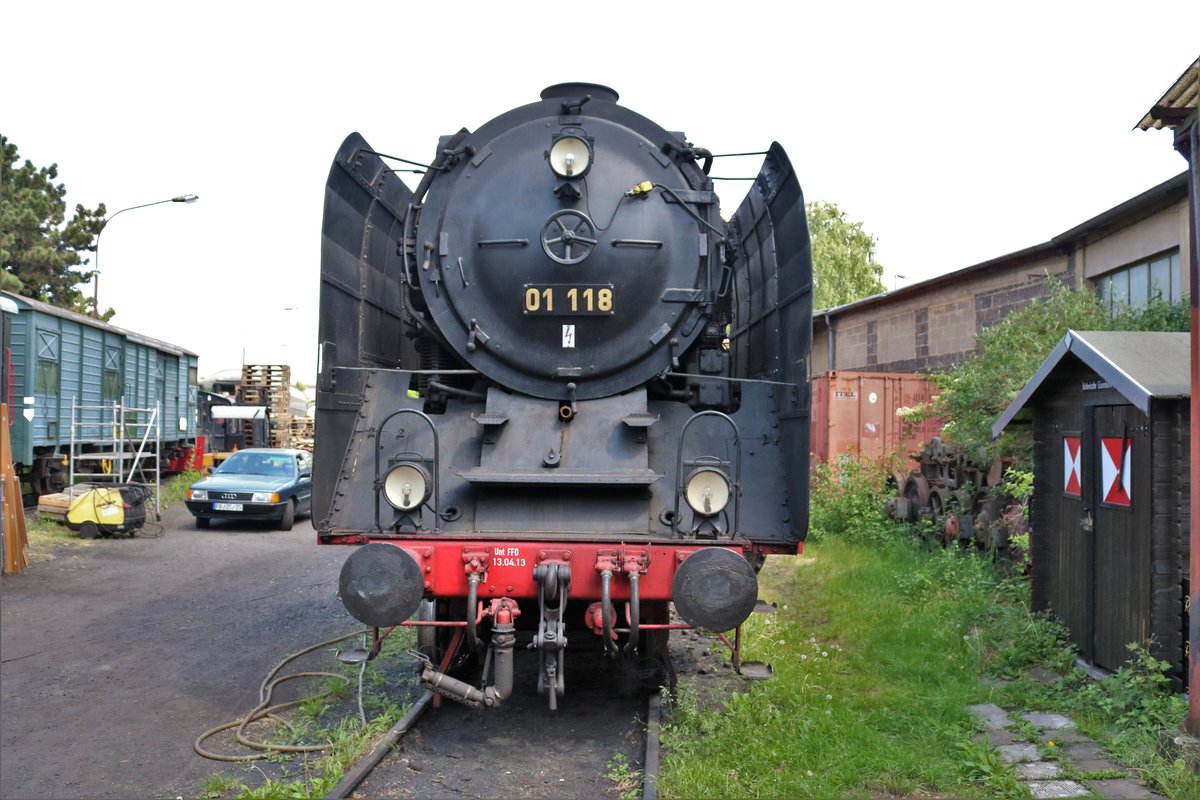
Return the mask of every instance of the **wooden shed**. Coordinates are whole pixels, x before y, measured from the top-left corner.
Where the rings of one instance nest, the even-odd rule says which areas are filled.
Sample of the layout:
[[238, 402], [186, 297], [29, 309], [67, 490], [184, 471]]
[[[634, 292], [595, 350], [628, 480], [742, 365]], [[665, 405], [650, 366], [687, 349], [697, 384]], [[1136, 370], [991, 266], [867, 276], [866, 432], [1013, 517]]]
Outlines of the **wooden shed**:
[[1154, 656], [1169, 663], [1176, 686], [1183, 686], [1186, 669], [1187, 618], [1185, 606], [1189, 582], [1189, 338], [1187, 333], [1081, 332], [1069, 331], [992, 428], [995, 437], [1016, 420], [1032, 419], [1034, 447], [1034, 485], [1031, 512], [1032, 600], [1035, 610], [1049, 609], [1066, 624], [1083, 659], [1104, 669], [1117, 669], [1128, 659], [1127, 643], [1146, 644]]

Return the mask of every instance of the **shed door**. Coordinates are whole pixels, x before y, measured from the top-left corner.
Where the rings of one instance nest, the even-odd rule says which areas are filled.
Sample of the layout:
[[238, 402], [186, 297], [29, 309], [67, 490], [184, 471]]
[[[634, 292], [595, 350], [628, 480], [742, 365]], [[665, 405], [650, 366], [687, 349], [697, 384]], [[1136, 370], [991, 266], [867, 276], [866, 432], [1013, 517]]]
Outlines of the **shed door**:
[[1093, 431], [1088, 486], [1092, 500], [1086, 504], [1094, 513], [1093, 661], [1105, 669], [1117, 669], [1129, 656], [1126, 645], [1131, 642], [1146, 643], [1149, 635], [1151, 486], [1152, 477], [1147, 417], [1132, 406], [1100, 406], [1093, 409]]

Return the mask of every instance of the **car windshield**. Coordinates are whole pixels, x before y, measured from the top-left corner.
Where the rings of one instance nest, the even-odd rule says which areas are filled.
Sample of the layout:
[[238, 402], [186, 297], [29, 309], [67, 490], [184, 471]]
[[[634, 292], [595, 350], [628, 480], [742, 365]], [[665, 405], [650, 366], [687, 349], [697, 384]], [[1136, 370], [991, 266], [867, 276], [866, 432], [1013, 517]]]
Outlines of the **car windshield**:
[[257, 453], [246, 451], [240, 451], [230, 455], [215, 472], [224, 475], [235, 475], [240, 474], [285, 477], [294, 477], [296, 466], [295, 458], [289, 454], [267, 453]]

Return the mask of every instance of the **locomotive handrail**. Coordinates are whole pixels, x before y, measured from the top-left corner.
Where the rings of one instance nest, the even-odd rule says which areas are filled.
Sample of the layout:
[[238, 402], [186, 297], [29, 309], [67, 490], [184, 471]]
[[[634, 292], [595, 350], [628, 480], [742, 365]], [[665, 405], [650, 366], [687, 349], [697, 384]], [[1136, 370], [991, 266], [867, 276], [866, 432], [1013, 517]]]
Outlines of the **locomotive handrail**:
[[698, 374], [675, 372], [668, 372], [663, 374], [668, 377], [678, 377], [741, 383], [753, 383], [798, 388], [799, 384], [792, 382], [773, 381], [762, 379], [739, 378], [714, 375]]
[[478, 370], [468, 369], [444, 369], [418, 370], [398, 368], [388, 368], [376, 366], [363, 367], [345, 366], [339, 366], [335, 368], [339, 370], [373, 372], [389, 372], [406, 374], [425, 375], [476, 375], [480, 374]]
[[[440, 479], [439, 475], [440, 459], [440, 447], [437, 429], [430, 417], [418, 409], [399, 409], [386, 417], [376, 430], [376, 441], [374, 449], [374, 472], [375, 532], [382, 533], [380, 517], [380, 497], [382, 490], [379, 467], [380, 453], [382, 446], [382, 435], [386, 426], [393, 418], [405, 414], [413, 414], [424, 420], [432, 432], [434, 444], [434, 463], [431, 477], [433, 481], [433, 512], [434, 524], [433, 531], [436, 535], [440, 530]], [[413, 450], [412, 455], [422, 455]]]
[[[734, 431], [734, 477], [731, 491], [734, 508], [733, 525], [728, 535], [735, 536], [740, 530], [740, 507], [741, 485], [740, 478], [741, 466], [740, 431], [736, 423], [730, 416], [716, 410], [706, 410], [694, 414], [682, 427], [680, 431], [677, 450], [676, 473], [677, 482], [672, 527], [677, 526], [679, 522], [680, 497], [686, 490], [687, 479], [683, 474], [683, 446], [688, 428], [698, 419], [704, 417], [717, 417], [726, 421]], [[715, 459], [718, 464], [725, 464], [722, 460], [713, 456], [698, 456], [692, 463], [697, 463], [703, 459]]]

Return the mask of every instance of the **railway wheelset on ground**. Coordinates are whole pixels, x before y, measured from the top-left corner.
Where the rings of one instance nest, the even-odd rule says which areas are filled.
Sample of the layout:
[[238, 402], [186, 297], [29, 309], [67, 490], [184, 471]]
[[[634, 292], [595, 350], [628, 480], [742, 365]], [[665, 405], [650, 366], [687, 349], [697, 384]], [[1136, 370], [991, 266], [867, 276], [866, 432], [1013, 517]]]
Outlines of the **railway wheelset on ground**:
[[917, 453], [911, 454], [916, 466], [907, 473], [897, 469], [890, 478], [898, 494], [888, 500], [885, 509], [887, 515], [904, 522], [929, 521], [944, 544], [972, 542], [981, 549], [1007, 553], [1017, 559], [1020, 554], [1009, 550], [1011, 537], [1028, 531], [1028, 524], [1022, 503], [1004, 491], [1004, 474], [1012, 459], [997, 458], [987, 463], [975, 458], [961, 448], [935, 437]]
[[[416, 626], [425, 664], [421, 681], [436, 691], [470, 705], [496, 706], [512, 691], [514, 649], [533, 650], [540, 688], [553, 710], [565, 691], [566, 658], [577, 651], [662, 665], [669, 629], [692, 626], [723, 632], [739, 628], [757, 603], [757, 568], [766, 554], [799, 552], [807, 529], [812, 272], [803, 196], [783, 147], [772, 143], [745, 199], [728, 222], [721, 217], [711, 166], [720, 157], [618, 104], [618, 93], [601, 85], [572, 83], [548, 87], [536, 102], [508, 111], [477, 129], [443, 136], [414, 191], [396, 175], [415, 164], [375, 150], [357, 133], [345, 139], [329, 172], [323, 223], [314, 517], [320, 543], [357, 545], [340, 572], [340, 595], [350, 614], [375, 630], [370, 658], [394, 625]], [[472, 653], [486, 665], [480, 687], [446, 674]], [[671, 602], [684, 622], [670, 623]]]

